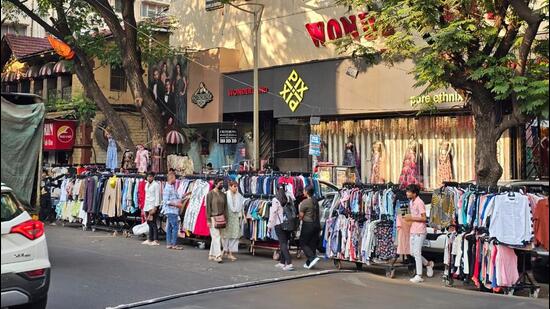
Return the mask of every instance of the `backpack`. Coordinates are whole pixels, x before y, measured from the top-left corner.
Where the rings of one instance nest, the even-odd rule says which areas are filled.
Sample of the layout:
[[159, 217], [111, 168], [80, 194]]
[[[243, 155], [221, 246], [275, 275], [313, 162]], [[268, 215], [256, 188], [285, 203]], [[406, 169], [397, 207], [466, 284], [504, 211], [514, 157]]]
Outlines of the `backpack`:
[[296, 209], [293, 204], [289, 202], [290, 203], [286, 203], [283, 207], [283, 217], [282, 222], [280, 225], [282, 230], [291, 232], [297, 230], [298, 226], [298, 219]]

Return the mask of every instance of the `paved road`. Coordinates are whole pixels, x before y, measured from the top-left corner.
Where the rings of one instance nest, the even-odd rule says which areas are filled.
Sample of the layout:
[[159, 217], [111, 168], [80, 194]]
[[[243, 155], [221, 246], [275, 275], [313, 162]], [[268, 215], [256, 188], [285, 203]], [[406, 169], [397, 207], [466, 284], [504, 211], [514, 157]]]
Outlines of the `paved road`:
[[[220, 264], [207, 262], [207, 251], [188, 247], [183, 252], [168, 250], [163, 247], [142, 246], [138, 239], [117, 237], [101, 232], [84, 232], [78, 229], [48, 226], [46, 230], [52, 265], [52, 276], [48, 309], [76, 308], [80, 309], [101, 308], [140, 301], [174, 294], [239, 283], [304, 274], [309, 271], [301, 270], [292, 273], [282, 272], [273, 267], [273, 261], [266, 257], [253, 257], [247, 254], [240, 255], [239, 261]], [[422, 286], [415, 286], [406, 281], [406, 275], [394, 280], [367, 273], [348, 273], [288, 281], [280, 283], [182, 298], [141, 308], [286, 308], [296, 305], [307, 308], [421, 308], [517, 308], [521, 306], [532, 308], [548, 308], [548, 300], [535, 300], [527, 298], [501, 296], [441, 287], [438, 279], [434, 279]], [[321, 270], [334, 268], [328, 263], [322, 263]]]

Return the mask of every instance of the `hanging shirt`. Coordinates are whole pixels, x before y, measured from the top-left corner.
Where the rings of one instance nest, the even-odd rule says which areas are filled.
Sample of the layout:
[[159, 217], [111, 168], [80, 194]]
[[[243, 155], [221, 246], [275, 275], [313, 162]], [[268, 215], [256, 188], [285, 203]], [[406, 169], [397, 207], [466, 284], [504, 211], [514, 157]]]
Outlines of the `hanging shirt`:
[[500, 242], [510, 245], [524, 245], [524, 242], [530, 242], [532, 238], [532, 217], [528, 197], [518, 193], [513, 193], [513, 195], [505, 194], [499, 195], [494, 198], [494, 208], [491, 216], [489, 230], [491, 237], [495, 237]]

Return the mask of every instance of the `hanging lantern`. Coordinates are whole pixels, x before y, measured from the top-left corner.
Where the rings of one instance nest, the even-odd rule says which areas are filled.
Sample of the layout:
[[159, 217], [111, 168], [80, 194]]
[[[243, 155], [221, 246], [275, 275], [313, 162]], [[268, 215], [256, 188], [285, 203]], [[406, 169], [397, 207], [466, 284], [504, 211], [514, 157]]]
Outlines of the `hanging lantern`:
[[63, 42], [57, 39], [50, 35], [49, 34], [48, 39], [49, 43], [57, 54], [66, 59], [69, 60], [73, 59], [75, 55], [74, 51], [70, 48], [70, 46]]

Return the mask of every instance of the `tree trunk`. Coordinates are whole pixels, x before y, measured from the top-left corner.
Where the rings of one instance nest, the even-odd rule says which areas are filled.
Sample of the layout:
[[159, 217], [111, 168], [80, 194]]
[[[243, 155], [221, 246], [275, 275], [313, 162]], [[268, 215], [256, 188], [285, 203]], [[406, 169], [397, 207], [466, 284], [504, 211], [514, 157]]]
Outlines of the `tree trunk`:
[[109, 102], [98, 85], [96, 81], [90, 64], [86, 57], [81, 51], [76, 51], [76, 56], [74, 62], [75, 73], [83, 86], [86, 94], [96, 105], [104, 115], [107, 123], [110, 128], [109, 132], [122, 148], [133, 149], [136, 147], [130, 137], [129, 131], [119, 115], [114, 109]]
[[497, 143], [500, 136], [498, 130], [496, 106], [491, 99], [481, 96], [473, 96], [471, 101], [475, 122], [475, 167], [477, 184], [486, 186], [491, 185], [496, 185], [503, 173], [503, 169], [498, 162], [497, 157]]

